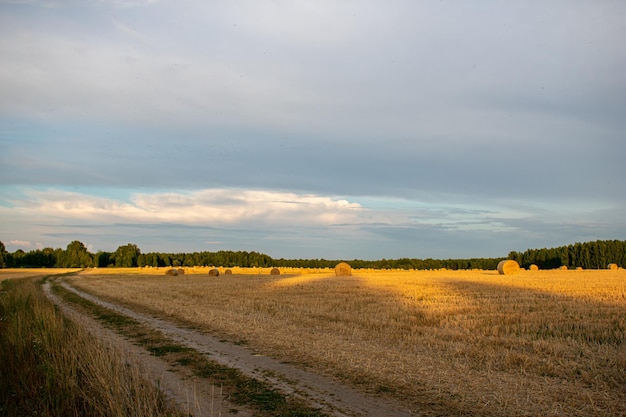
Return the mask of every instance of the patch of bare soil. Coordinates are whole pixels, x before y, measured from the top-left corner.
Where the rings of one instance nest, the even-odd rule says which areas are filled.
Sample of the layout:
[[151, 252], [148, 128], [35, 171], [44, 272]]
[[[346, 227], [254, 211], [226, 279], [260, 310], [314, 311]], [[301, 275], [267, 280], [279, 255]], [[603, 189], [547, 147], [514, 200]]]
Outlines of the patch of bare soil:
[[[159, 331], [180, 345], [191, 348], [205, 355], [208, 359], [228, 367], [237, 369], [245, 375], [267, 383], [286, 394], [300, 398], [312, 406], [320, 408], [324, 412], [333, 416], [341, 416], [402, 417], [416, 415], [387, 399], [373, 398], [329, 378], [304, 370], [237, 345], [220, 340], [212, 336], [193, 329], [183, 328], [161, 318], [149, 316], [103, 300], [74, 288], [63, 281], [63, 286], [90, 301], [129, 317], [151, 328]], [[211, 402], [211, 393], [206, 391], [208, 387], [194, 387], [189, 384], [193, 382], [185, 380], [175, 373], [162, 369], [154, 369], [163, 380], [161, 387], [185, 386], [180, 394], [169, 394], [184, 404], [198, 404], [198, 409], [206, 411]], [[148, 362], [158, 362], [157, 358], [152, 357], [140, 348], [128, 346]], [[93, 328], [100, 328], [97, 333], [110, 332], [104, 329], [96, 322], [88, 325]], [[62, 301], [55, 298], [54, 302], [63, 305]], [[246, 415], [239, 411], [238, 416]], [[157, 367], [154, 363], [147, 366]], [[190, 413], [195, 416], [204, 414]], [[47, 292], [53, 298], [48, 287]], [[223, 416], [230, 415], [222, 412]]]

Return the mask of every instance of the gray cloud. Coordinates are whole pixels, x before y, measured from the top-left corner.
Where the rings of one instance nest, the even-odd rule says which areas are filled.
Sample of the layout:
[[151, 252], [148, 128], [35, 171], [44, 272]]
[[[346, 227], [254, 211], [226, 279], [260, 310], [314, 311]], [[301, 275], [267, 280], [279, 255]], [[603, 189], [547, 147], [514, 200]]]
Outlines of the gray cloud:
[[[389, 239], [385, 247], [405, 254], [405, 243], [437, 253], [462, 250], [463, 245], [495, 251], [489, 235], [518, 248], [541, 239], [554, 242], [609, 234], [609, 230], [623, 231], [623, 222], [614, 214], [606, 227], [599, 221], [599, 210], [619, 210], [626, 202], [623, 192], [626, 115], [624, 103], [626, 60], [621, 43], [626, 35], [621, 19], [626, 9], [620, 2], [554, 2], [544, 6], [525, 2], [449, 4], [440, 2], [379, 1], [291, 3], [175, 2], [113, 2], [0, 2], [0, 53], [3, 57], [0, 78], [0, 183], [5, 187], [99, 188], [181, 193], [209, 189], [223, 189], [310, 194], [359, 201], [371, 198], [391, 204], [432, 204], [446, 209], [426, 211], [423, 223], [362, 219], [329, 229], [303, 224], [308, 233], [290, 234], [286, 229], [256, 243], [283, 251], [336, 245], [372, 253], [375, 247], [356, 249], [364, 237]], [[520, 230], [516, 238], [502, 239], [505, 230]], [[508, 219], [506, 214], [518, 207], [522, 215]], [[230, 242], [226, 236], [208, 241]]]

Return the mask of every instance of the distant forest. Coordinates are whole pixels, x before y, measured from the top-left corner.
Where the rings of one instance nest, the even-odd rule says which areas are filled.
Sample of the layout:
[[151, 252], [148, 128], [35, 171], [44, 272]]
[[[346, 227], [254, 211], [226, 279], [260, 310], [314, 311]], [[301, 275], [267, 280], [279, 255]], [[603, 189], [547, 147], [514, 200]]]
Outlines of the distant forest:
[[[72, 268], [103, 267], [186, 267], [200, 266], [247, 267], [288, 267], [319, 268], [334, 267], [339, 261], [347, 261], [354, 268], [393, 269], [477, 269], [494, 270], [503, 258], [439, 259], [429, 259], [407, 258], [372, 260], [282, 259], [275, 259], [259, 252], [231, 251], [180, 253], [162, 253], [158, 252], [142, 253], [137, 245], [129, 244], [118, 247], [115, 252], [104, 252], [90, 253], [81, 241], [73, 241], [64, 249], [43, 248], [26, 252], [20, 249], [12, 253], [7, 252], [4, 244], [0, 241], [0, 268], [27, 268], [51, 267]], [[626, 267], [626, 241], [614, 240], [600, 240], [592, 242], [578, 243], [555, 248], [529, 249], [524, 252], [510, 252], [506, 259], [516, 260], [521, 266], [527, 268], [533, 263], [542, 269], [551, 269], [565, 266], [569, 268], [604, 269], [610, 263], [615, 263], [622, 267]]]

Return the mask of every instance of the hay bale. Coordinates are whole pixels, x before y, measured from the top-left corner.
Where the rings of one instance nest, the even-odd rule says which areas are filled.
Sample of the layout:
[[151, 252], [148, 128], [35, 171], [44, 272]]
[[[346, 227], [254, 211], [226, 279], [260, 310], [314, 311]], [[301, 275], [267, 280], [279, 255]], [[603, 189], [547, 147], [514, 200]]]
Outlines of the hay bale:
[[536, 264], [532, 264], [529, 266], [529, 270], [531, 271], [535, 271], [539, 270], [539, 268]]
[[219, 270], [217, 268], [213, 268], [209, 270], [208, 274], [209, 276], [213, 276], [215, 277], [219, 276]]
[[178, 274], [178, 270], [176, 269], [170, 269], [165, 272], [166, 275], [175, 276], [179, 275]]
[[568, 267], [564, 265], [559, 268], [561, 270], [568, 270]]
[[274, 268], [270, 271], [270, 275], [280, 275], [280, 270], [278, 268]]
[[519, 264], [516, 261], [512, 260], [503, 260], [498, 264], [497, 269], [500, 275], [511, 275], [515, 274], [519, 272], [520, 268]]
[[181, 268], [179, 268], [178, 271], [178, 275], [183, 275], [185, 274], [185, 270]]
[[227, 269], [224, 271], [224, 275], [232, 275], [233, 273], [231, 269]]
[[341, 262], [335, 266], [335, 275], [338, 276], [350, 276], [352, 275], [352, 271], [351, 267], [348, 263], [344, 262]]
[[617, 264], [615, 263], [610, 263], [607, 265], [607, 269], [612, 270], [618, 270], [619, 268]]

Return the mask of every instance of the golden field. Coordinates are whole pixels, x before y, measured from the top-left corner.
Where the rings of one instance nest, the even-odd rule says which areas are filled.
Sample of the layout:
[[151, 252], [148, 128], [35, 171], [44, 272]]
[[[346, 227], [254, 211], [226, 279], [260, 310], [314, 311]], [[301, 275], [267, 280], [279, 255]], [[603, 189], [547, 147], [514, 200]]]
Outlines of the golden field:
[[281, 275], [269, 276], [269, 269], [232, 269], [234, 275], [207, 276], [208, 268], [187, 268], [184, 276], [165, 276], [166, 267], [137, 269], [95, 269], [67, 279], [80, 288], [97, 295], [193, 325], [232, 341], [243, 343], [260, 354], [273, 356], [334, 376], [370, 392], [399, 400], [426, 415], [553, 415], [586, 416], [626, 415], [626, 271], [598, 270], [570, 271], [524, 271], [512, 276], [499, 275], [496, 271], [353, 271], [352, 277], [335, 277], [331, 270], [281, 269]]
[[35, 269], [13, 268], [4, 268], [0, 270], [0, 281], [7, 279], [34, 277], [42, 277], [50, 275], [58, 274], [62, 274], [79, 271], [81, 269], [59, 268], [43, 268]]

